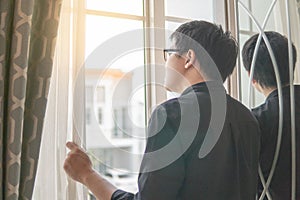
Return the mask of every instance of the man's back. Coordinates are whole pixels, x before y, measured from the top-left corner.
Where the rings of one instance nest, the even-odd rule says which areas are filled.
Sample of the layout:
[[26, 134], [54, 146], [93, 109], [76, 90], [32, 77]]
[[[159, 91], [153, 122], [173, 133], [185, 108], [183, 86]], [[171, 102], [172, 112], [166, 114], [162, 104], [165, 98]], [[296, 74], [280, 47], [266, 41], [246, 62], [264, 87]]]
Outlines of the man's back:
[[[144, 158], [141, 168], [141, 173], [139, 177], [139, 192], [135, 196], [127, 199], [160, 200], [169, 200], [180, 199], [197, 200], [201, 199], [208, 200], [216, 199], [229, 200], [254, 200], [257, 186], [257, 176], [259, 145], [259, 128], [256, 120], [249, 110], [241, 104], [227, 95], [227, 105], [226, 116], [222, 132], [216, 144], [209, 154], [203, 158], [199, 159], [199, 152], [206, 134], [214, 134], [214, 128], [208, 129], [210, 121], [216, 119], [211, 119], [211, 108], [210, 94], [204, 83], [199, 83], [185, 90], [179, 98], [173, 99], [166, 102], [157, 108], [154, 112], [150, 121], [149, 128], [149, 133], [156, 133], [148, 138], [146, 150], [145, 154], [152, 152], [158, 151], [165, 147], [172, 142], [179, 145], [172, 152], [178, 152], [178, 149], [182, 148], [182, 155], [176, 160], [165, 167], [151, 172], [146, 172], [150, 165], [161, 160], [166, 160], [170, 157], [157, 157], [152, 160]], [[199, 106], [200, 116], [200, 123], [197, 119], [195, 112]], [[193, 124], [198, 125], [195, 137], [194, 137], [192, 128]], [[119, 190], [112, 199], [121, 199], [114, 197], [118, 196], [126, 195]], [[187, 150], [182, 147], [192, 141]], [[224, 90], [222, 85], [212, 89]], [[182, 125], [182, 121], [187, 121], [187, 126]], [[195, 93], [197, 98], [192, 98]], [[186, 127], [181, 130], [181, 126]]]
[[210, 95], [200, 88], [199, 96], [200, 113], [202, 117], [207, 119], [200, 119], [200, 129], [192, 145], [185, 154], [185, 162], [186, 170], [184, 182], [181, 191], [182, 199], [230, 199], [239, 200], [255, 199], [258, 163], [259, 141], [259, 131], [256, 121], [247, 108], [229, 96], [227, 95], [227, 102], [226, 117], [221, 135], [211, 152], [205, 157], [201, 159], [198, 157], [200, 148], [203, 142], [204, 133], [211, 134], [213, 130], [206, 131], [207, 125], [211, 119]]
[[[291, 199], [291, 127], [290, 96], [289, 87], [283, 87], [283, 126], [281, 147], [279, 157], [269, 190], [273, 200], [280, 200]], [[264, 104], [252, 110], [254, 114], [257, 118], [260, 125], [262, 134], [261, 141], [261, 146], [260, 161], [263, 173], [266, 179], [269, 173], [273, 160], [277, 142], [279, 114], [278, 92], [275, 89], [267, 98]], [[295, 97], [296, 129], [296, 153], [300, 152], [300, 90], [300, 86], [295, 86]], [[300, 177], [300, 160], [298, 155], [297, 157], [297, 173], [296, 178]], [[300, 181], [297, 180], [297, 199], [300, 199]], [[263, 186], [259, 185], [259, 191], [261, 192]]]

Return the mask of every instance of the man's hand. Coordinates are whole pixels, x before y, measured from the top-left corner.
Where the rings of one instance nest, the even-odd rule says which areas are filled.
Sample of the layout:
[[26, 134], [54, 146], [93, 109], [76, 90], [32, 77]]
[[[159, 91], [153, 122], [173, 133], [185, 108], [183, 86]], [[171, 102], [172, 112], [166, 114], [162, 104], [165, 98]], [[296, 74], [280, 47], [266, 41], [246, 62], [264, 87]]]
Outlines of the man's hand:
[[79, 182], [83, 184], [94, 194], [97, 199], [102, 200], [110, 200], [113, 193], [118, 189], [107, 181], [99, 174], [92, 168], [92, 162], [84, 151], [79, 146], [72, 142], [69, 142], [65, 145], [71, 150], [66, 159], [64, 164], [64, 168], [67, 174], [74, 180]]
[[95, 172], [92, 167], [92, 163], [88, 156], [79, 146], [72, 142], [68, 142], [66, 145], [71, 151], [69, 152], [64, 164], [64, 169], [69, 176], [74, 180], [79, 182], [83, 184], [86, 184], [86, 179], [91, 175], [95, 173]]

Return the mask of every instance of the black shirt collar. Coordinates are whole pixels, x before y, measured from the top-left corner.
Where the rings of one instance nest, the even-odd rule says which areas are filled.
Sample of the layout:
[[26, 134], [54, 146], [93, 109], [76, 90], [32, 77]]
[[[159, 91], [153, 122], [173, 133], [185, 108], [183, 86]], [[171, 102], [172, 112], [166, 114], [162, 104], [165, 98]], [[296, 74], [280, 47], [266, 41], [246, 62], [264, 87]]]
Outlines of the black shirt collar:
[[209, 92], [208, 86], [209, 88], [225, 90], [224, 85], [223, 87], [223, 83], [215, 81], [207, 81], [205, 82], [200, 82], [193, 85], [185, 89], [181, 95], [184, 95], [189, 93], [193, 91], [194, 92]]
[[[278, 98], [278, 89], [276, 89], [270, 93], [266, 99], [266, 101], [267, 101], [274, 98]], [[283, 96], [291, 94], [290, 93], [290, 86], [285, 86], [282, 88], [282, 92]], [[294, 85], [295, 90], [300, 90], [300, 85]]]

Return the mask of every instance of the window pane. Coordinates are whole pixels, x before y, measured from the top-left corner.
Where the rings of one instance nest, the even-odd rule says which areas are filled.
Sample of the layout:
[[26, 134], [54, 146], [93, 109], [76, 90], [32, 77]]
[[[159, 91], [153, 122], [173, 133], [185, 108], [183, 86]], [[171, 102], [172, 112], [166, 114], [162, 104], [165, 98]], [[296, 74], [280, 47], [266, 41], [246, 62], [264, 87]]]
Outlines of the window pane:
[[106, 11], [113, 12], [129, 14], [133, 15], [137, 15], [142, 16], [143, 14], [143, 1], [141, 0], [129, 0], [123, 1], [125, 0], [87, 0], [86, 3], [86, 5], [87, 9], [96, 10]]
[[171, 44], [172, 46], [170, 39], [170, 35], [183, 23], [174, 22], [166, 21], [165, 24], [165, 28], [166, 30], [165, 35], [165, 39], [166, 45], [165, 43], [165, 48], [171, 48]]
[[[273, 1], [274, 0], [263, 0], [265, 1], [257, 0], [251, 0], [252, 7], [252, 11], [254, 15], [262, 27], [262, 25], [268, 10], [271, 5]], [[274, 19], [275, 12], [273, 12], [277, 9], [273, 9], [273, 11], [270, 17], [268, 22], [267, 23], [266, 30], [274, 30], [276, 25], [275, 24], [275, 17]], [[258, 31], [258, 29], [254, 26], [253, 26], [255, 31]], [[277, 6], [279, 3], [279, 1], [277, 1]], [[278, 12], [277, 15], [279, 14]]]
[[[90, 123], [86, 125], [86, 145], [89, 152], [93, 152], [96, 158], [93, 163], [100, 173], [105, 174], [106, 178], [110, 180], [120, 188], [127, 189], [132, 192], [136, 191], [137, 176], [128, 173], [124, 173], [124, 171], [137, 171], [140, 165], [140, 160], [136, 158], [139, 153], [141, 158], [145, 145], [145, 109], [144, 70], [144, 47], [143, 22], [134, 20], [121, 19], [99, 16], [88, 15], [86, 19], [86, 57], [87, 61], [85, 67], [87, 96], [91, 96], [88, 92], [90, 87], [95, 88], [93, 102], [86, 104], [86, 110], [91, 109]], [[128, 31], [134, 32], [134, 37], [127, 39]], [[121, 174], [117, 169], [120, 168], [124, 169]], [[111, 60], [104, 60], [111, 55]], [[133, 42], [135, 47], [130, 48]], [[89, 60], [95, 55], [95, 59]]]
[[193, 19], [199, 19], [213, 21], [213, 1], [201, 0], [184, 0], [186, 1], [178, 0], [166, 0], [165, 3], [165, 12], [167, 16], [171, 16], [178, 17]]
[[[141, 21], [132, 20], [115, 18], [90, 15], [86, 15], [86, 39], [85, 58], [87, 59], [96, 48], [100, 48], [103, 43], [112, 41], [114, 37], [120, 36], [120, 34], [125, 33], [129, 31], [136, 30], [142, 30], [143, 26], [143, 22]], [[124, 56], [120, 59], [126, 59], [126, 57], [130, 57], [131, 62], [135, 57], [136, 61], [132, 63], [134, 63], [143, 64], [144, 60], [142, 51], [138, 52], [140, 53], [135, 54], [132, 52], [126, 56]], [[116, 62], [121, 64], [117, 66], [123, 70], [127, 67], [132, 70], [132, 64], [127, 61], [122, 61], [121, 62], [119, 58]], [[138, 37], [134, 38], [134, 42], [143, 48], [143, 36], [142, 34]], [[99, 66], [99, 63], [90, 63], [93, 67], [97, 66], [98, 67], [104, 68], [107, 66]], [[129, 41], [125, 41], [122, 43], [113, 45], [127, 45], [123, 43], [127, 42]], [[105, 53], [109, 54], [112, 49], [108, 49]], [[118, 48], [118, 46], [114, 46], [113, 48]], [[115, 56], [120, 56], [119, 54]], [[86, 66], [90, 68], [91, 66]], [[126, 62], [126, 65], [123, 63]]]
[[103, 113], [102, 108], [98, 108], [98, 122], [99, 124], [103, 124]]
[[86, 110], [86, 124], [90, 124], [91, 122], [91, 110], [92, 109], [88, 108]]
[[92, 103], [93, 99], [93, 87], [89, 86], [90, 87], [86, 87], [86, 103]]
[[[242, 9], [240, 13], [239, 11], [239, 21], [240, 27], [238, 27], [242, 30], [248, 30], [246, 31], [252, 30], [251, 25], [253, 25], [253, 23], [250, 24], [251, 21], [247, 14]], [[249, 6], [250, 4], [250, 0], [240, 0], [240, 2], [242, 2], [246, 7], [250, 9], [251, 6]]]
[[105, 103], [105, 87], [103, 86], [98, 86], [97, 89], [96, 93], [97, 92], [96, 96], [97, 94], [97, 100], [95, 100], [99, 103]]
[[[263, 22], [271, 5], [273, 1], [274, 0], [267, 0], [263, 1], [259, 0], [242, 0], [243, 4], [249, 9], [255, 18], [262, 27], [263, 23]], [[240, 6], [239, 7], [239, 18], [240, 22], [239, 23], [240, 29], [250, 31], [258, 32], [258, 30], [256, 26], [248, 16], [248, 15], [244, 9]], [[275, 14], [276, 8], [277, 5], [278, 7], [279, 2], [277, 2], [270, 16], [266, 26], [265, 30], [272, 30], [276, 29], [275, 16], [275, 15], [279, 15], [279, 13]]]
[[174, 22], [166, 21], [165, 24], [165, 26], [168, 31], [167, 32], [171, 33], [177, 29], [182, 23]]

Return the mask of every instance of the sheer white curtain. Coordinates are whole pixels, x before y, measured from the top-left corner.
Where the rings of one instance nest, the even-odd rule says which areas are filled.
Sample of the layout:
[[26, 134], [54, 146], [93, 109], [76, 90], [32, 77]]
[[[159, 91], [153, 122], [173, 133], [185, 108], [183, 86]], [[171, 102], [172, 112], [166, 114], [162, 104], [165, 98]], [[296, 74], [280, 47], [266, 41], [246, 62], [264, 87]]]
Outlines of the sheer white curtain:
[[[67, 200], [86, 199], [86, 194], [82, 186], [68, 179], [63, 169], [63, 164], [66, 157], [67, 151], [65, 147], [66, 141], [74, 138], [74, 134], [84, 135], [84, 116], [81, 116], [74, 125], [73, 115], [80, 110], [74, 110], [73, 103], [83, 105], [84, 93], [83, 86], [78, 92], [83, 94], [77, 101], [73, 101], [73, 92], [75, 83], [83, 84], [82, 79], [78, 79], [78, 73], [80, 73], [80, 69], [75, 58], [78, 51], [74, 50], [78, 46], [74, 43], [77, 39], [78, 33], [73, 30], [77, 29], [78, 2], [73, 0], [63, 0], [61, 19], [59, 27], [59, 33], [57, 41], [57, 46], [55, 54], [55, 63], [53, 69], [53, 75], [51, 80], [48, 106], [47, 108], [42, 139], [41, 149], [39, 162], [33, 197], [34, 200]], [[78, 109], [85, 109], [83, 107]]]

